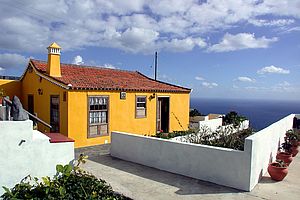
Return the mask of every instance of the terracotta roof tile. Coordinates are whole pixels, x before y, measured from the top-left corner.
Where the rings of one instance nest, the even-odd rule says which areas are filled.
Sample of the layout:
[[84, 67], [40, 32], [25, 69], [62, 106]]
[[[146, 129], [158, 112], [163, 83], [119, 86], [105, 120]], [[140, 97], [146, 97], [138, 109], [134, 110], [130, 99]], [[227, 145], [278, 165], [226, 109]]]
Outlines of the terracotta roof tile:
[[[65, 64], [61, 63], [61, 77], [50, 77], [57, 81], [66, 85], [71, 84], [73, 89], [77, 89], [118, 90], [146, 91], [173, 92], [184, 92], [189, 93], [190, 89], [166, 83], [160, 81], [156, 81], [138, 72], [104, 68], [105, 67], [96, 67], [77, 65], [69, 64]], [[41, 73], [45, 75], [50, 76], [46, 72], [47, 62], [31, 59], [30, 61], [37, 70]]]

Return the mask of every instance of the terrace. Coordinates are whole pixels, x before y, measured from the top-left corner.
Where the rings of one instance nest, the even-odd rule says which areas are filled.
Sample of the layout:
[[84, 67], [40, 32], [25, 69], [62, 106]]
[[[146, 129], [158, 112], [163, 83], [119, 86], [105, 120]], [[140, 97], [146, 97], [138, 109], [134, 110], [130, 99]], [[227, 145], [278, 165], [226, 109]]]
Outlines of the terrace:
[[300, 176], [300, 160], [299, 155], [295, 157], [293, 162], [289, 167], [289, 174], [282, 182], [276, 182], [271, 179], [268, 174], [263, 175], [260, 181], [251, 192], [246, 192], [228, 187], [223, 186], [176, 174], [134, 163], [116, 158], [110, 156], [110, 145], [98, 145], [100, 146], [87, 147], [74, 150], [77, 158], [80, 153], [88, 155], [89, 159], [83, 168], [98, 177], [105, 180], [110, 183], [114, 190], [134, 199], [152, 199], [169, 199], [173, 200], [180, 199], [201, 199], [205, 200], [216, 199], [232, 200], [243, 199], [248, 200], [270, 199], [274, 200], [279, 199], [287, 199], [291, 200], [300, 198], [300, 184], [299, 180]]

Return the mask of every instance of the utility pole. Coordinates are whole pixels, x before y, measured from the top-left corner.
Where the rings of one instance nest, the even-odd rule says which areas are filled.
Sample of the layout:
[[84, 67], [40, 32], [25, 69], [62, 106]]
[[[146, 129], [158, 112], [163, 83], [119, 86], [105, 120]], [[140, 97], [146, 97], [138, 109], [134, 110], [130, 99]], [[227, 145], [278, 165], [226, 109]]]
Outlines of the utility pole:
[[157, 52], [155, 52], [155, 70], [154, 79], [157, 80]]

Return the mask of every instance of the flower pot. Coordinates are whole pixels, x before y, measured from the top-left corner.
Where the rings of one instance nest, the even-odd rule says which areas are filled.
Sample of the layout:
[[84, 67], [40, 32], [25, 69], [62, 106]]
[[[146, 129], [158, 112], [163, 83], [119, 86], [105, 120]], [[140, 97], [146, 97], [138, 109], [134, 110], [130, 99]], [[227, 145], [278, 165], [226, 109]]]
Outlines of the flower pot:
[[298, 146], [298, 140], [294, 139], [292, 141], [291, 139], [291, 144], [294, 146]]
[[298, 151], [298, 146], [293, 146], [291, 147], [292, 153], [293, 158], [294, 157], [298, 154], [299, 150]]
[[290, 163], [292, 162], [293, 158], [291, 153], [285, 152], [278, 152], [276, 156], [276, 159], [282, 160], [283, 161], [289, 166]]
[[283, 167], [279, 167], [278, 164], [279, 163], [274, 162], [276, 163], [270, 163], [268, 167], [268, 172], [273, 180], [279, 181], [283, 180], [288, 173], [288, 169], [287, 166]]

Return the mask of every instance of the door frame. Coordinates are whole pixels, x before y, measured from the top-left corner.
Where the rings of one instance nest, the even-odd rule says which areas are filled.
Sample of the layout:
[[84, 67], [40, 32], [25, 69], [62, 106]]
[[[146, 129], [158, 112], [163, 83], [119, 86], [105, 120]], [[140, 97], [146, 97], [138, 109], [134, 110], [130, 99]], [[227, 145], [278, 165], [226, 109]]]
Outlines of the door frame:
[[[52, 112], [51, 113], [52, 108], [52, 98], [58, 98], [58, 131], [55, 133], [59, 133], [60, 131], [60, 96], [58, 95], [50, 95], [50, 114], [49, 112], [50, 116], [50, 118], [49, 122], [50, 120], [50, 124], [51, 126], [51, 122], [52, 116], [51, 118]], [[51, 130], [50, 128], [50, 132], [52, 132]]]
[[[159, 99], [163, 98], [168, 99], [168, 119], [169, 117], [168, 122], [167, 129], [168, 127], [168, 133], [170, 130], [170, 115], [171, 117], [170, 113], [171, 115], [170, 102], [171, 102], [170, 99], [171, 99], [170, 96], [165, 96], [161, 95], [163, 96], [157, 96], [156, 103], [156, 121], [155, 125], [156, 133], [158, 133], [161, 131], [159, 130], [158, 129], [158, 119]], [[160, 108], [160, 129], [161, 127], [161, 106]]]
[[[32, 94], [28, 94], [27, 97], [27, 108], [28, 112], [34, 115], [34, 95]], [[29, 105], [29, 101], [30, 103], [29, 99], [32, 98], [32, 99], [31, 103], [32, 101], [32, 106]], [[31, 111], [33, 112], [30, 112]]]

